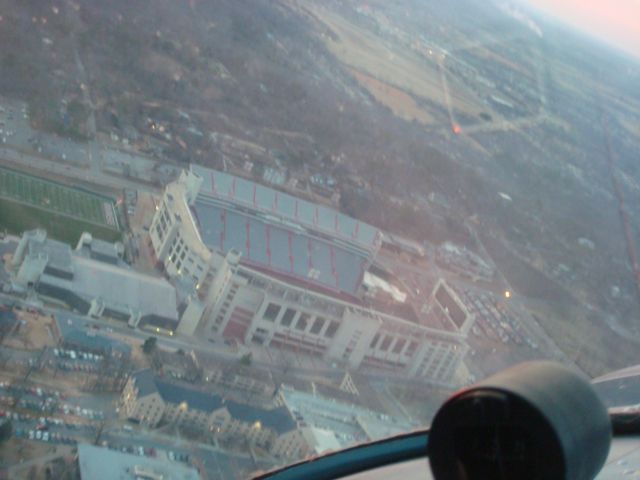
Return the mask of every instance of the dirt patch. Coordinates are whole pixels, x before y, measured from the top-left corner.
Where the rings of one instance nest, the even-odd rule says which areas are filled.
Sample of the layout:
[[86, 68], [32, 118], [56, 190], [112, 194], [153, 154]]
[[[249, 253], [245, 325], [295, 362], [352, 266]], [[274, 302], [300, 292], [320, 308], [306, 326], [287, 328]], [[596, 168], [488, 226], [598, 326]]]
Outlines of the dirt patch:
[[135, 266], [138, 271], [149, 274], [153, 274], [157, 273], [155, 266], [155, 259], [150, 244], [150, 240], [148, 230], [155, 212], [155, 206], [158, 201], [153, 195], [145, 192], [139, 192], [135, 211], [134, 215], [130, 218], [130, 226], [136, 240], [139, 254], [135, 260]]
[[348, 69], [358, 81], [377, 101], [391, 109], [394, 115], [409, 121], [415, 120], [425, 124], [433, 123], [434, 119], [421, 108], [411, 96], [399, 89], [376, 79], [371, 76], [353, 69]]
[[56, 344], [52, 331], [52, 320], [49, 316], [45, 315], [34, 314], [26, 312], [17, 312], [17, 317], [20, 323], [14, 332], [4, 340], [4, 344], [8, 347], [26, 350], [39, 350], [47, 346], [54, 347]]
[[139, 369], [146, 368], [150, 366], [150, 361], [148, 356], [143, 353], [142, 348], [143, 340], [136, 339], [117, 333], [113, 333], [108, 336], [110, 337], [128, 344], [131, 348], [131, 356], [130, 361], [134, 368], [135, 369]]

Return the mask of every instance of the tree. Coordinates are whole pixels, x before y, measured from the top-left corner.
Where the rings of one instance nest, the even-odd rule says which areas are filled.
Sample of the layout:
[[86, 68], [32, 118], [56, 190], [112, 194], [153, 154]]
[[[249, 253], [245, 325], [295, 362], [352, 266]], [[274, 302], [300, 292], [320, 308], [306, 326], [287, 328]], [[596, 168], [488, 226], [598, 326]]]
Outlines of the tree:
[[152, 354], [157, 348], [157, 338], [152, 336], [146, 339], [143, 344], [142, 347], [143, 352], [148, 355]]
[[245, 366], [250, 366], [252, 362], [252, 353], [250, 352], [241, 357], [239, 360], [240, 365]]
[[12, 431], [12, 423], [10, 420], [6, 420], [0, 424], [0, 443], [4, 443], [5, 442], [11, 437]]

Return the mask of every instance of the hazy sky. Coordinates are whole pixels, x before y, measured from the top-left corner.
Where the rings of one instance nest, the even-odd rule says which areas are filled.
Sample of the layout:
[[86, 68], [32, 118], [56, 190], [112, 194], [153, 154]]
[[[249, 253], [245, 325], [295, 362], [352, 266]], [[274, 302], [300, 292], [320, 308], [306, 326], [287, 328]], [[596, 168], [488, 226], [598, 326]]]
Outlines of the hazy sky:
[[526, 0], [531, 4], [552, 15], [557, 17], [574, 26], [584, 31], [626, 51], [640, 58], [640, 0]]

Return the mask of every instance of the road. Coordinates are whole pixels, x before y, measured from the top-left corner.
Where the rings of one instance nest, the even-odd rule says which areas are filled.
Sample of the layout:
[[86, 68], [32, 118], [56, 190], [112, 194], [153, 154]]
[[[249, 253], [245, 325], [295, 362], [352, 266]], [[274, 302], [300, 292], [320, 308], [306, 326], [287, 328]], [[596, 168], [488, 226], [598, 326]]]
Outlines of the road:
[[10, 167], [22, 169], [26, 169], [33, 173], [47, 176], [56, 175], [85, 183], [102, 187], [107, 187], [114, 190], [120, 191], [124, 188], [149, 192], [158, 194], [160, 190], [147, 184], [142, 184], [126, 178], [113, 176], [96, 170], [44, 158], [38, 155], [26, 153], [4, 145], [0, 149], [0, 163], [4, 164]]
[[[105, 146], [99, 141], [77, 142], [67, 138], [35, 130], [30, 126], [25, 103], [3, 99], [0, 105], [5, 111], [0, 113], [0, 128], [2, 143], [0, 143], [0, 162], [15, 168], [24, 169], [47, 176], [56, 175], [100, 187], [105, 187], [119, 191], [126, 188], [157, 193], [158, 189], [146, 183], [135, 181], [134, 179], [111, 175], [103, 170], [103, 160], [106, 152], [112, 152], [117, 156], [119, 151]], [[132, 154], [127, 157], [132, 164], [140, 163], [142, 170], [146, 171], [155, 166], [155, 161], [142, 156]], [[146, 175], [147, 181], [151, 175]]]

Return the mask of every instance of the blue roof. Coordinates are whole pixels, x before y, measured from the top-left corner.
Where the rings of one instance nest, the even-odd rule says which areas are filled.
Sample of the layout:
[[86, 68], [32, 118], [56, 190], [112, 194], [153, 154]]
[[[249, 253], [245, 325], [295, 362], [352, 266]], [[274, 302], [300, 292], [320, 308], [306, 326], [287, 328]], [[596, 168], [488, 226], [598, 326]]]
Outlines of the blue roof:
[[175, 384], [156, 379], [155, 384], [160, 395], [166, 402], [174, 404], [186, 403], [189, 409], [193, 409], [208, 412], [212, 412], [224, 406], [224, 400], [219, 396], [197, 390], [185, 388]]
[[97, 334], [95, 330], [90, 330], [90, 334], [87, 330], [87, 323], [71, 314], [59, 312], [54, 315], [61, 337], [64, 341], [72, 343], [79, 347], [83, 347], [89, 350], [101, 350], [105, 352], [117, 351], [127, 355], [131, 353], [131, 348], [127, 343], [101, 335]]
[[259, 422], [263, 427], [268, 428], [280, 434], [288, 432], [297, 428], [297, 424], [286, 407], [280, 407], [272, 409], [265, 409], [244, 404], [240, 404], [235, 402], [229, 401], [226, 406], [232, 418], [248, 423], [253, 424]]
[[285, 433], [296, 428], [297, 424], [285, 406], [272, 409], [267, 409], [225, 400], [222, 396], [164, 381], [156, 377], [150, 369], [136, 371], [133, 375], [139, 396], [143, 397], [157, 392], [165, 402], [179, 405], [185, 402], [189, 408], [207, 412], [212, 412], [221, 408], [226, 407], [231, 417], [240, 421], [252, 424], [260, 422], [264, 428], [268, 428], [279, 434]]

